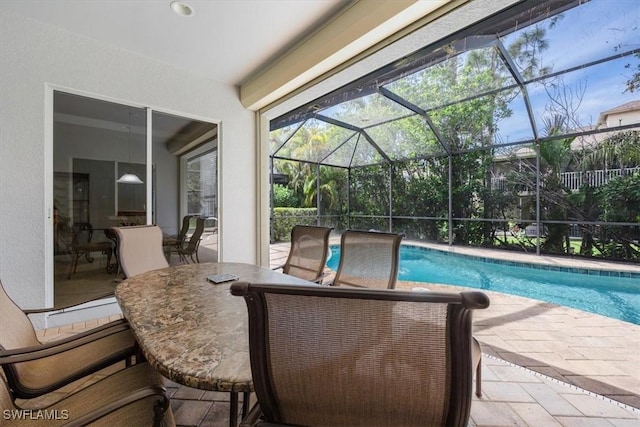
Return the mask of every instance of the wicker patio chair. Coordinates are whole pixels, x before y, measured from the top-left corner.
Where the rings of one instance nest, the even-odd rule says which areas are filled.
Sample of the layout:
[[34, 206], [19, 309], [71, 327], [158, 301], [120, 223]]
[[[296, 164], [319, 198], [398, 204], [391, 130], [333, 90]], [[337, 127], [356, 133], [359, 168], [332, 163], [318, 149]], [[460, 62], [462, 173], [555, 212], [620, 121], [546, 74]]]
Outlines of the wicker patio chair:
[[166, 256], [170, 258], [172, 253], [177, 253], [183, 263], [189, 263], [189, 259], [195, 263], [199, 263], [198, 251], [201, 239], [204, 231], [206, 218], [202, 217], [198, 217], [196, 220], [196, 226], [194, 231], [187, 242], [175, 247], [165, 247]]
[[283, 273], [298, 277], [307, 280], [320, 283], [324, 276], [324, 269], [327, 261], [329, 250], [328, 244], [330, 234], [333, 228], [328, 227], [297, 225], [292, 228], [291, 235], [291, 245], [288, 257], [284, 265], [273, 268], [276, 270], [281, 268]]
[[0, 357], [4, 361], [2, 367], [12, 391], [16, 397], [28, 399], [48, 393], [81, 378], [124, 360], [129, 364], [134, 352], [135, 339], [126, 321], [118, 320], [69, 337], [42, 344], [38, 339], [28, 314], [48, 312], [53, 310], [49, 309], [23, 311], [8, 295], [0, 282]]
[[486, 308], [489, 304], [488, 296], [480, 292], [444, 293], [370, 289], [288, 286], [280, 284], [253, 284], [238, 282], [231, 285], [231, 294], [244, 297], [249, 312], [249, 339], [251, 368], [257, 402], [241, 425], [367, 426], [467, 426], [472, 399], [472, 310]]
[[162, 240], [162, 231], [157, 225], [144, 225], [142, 226], [112, 227], [113, 231], [116, 233], [118, 242], [118, 254], [119, 264], [125, 276], [130, 277], [149, 271], [168, 267], [169, 265], [163, 251]]
[[[0, 419], [0, 425], [4, 427], [28, 427], [85, 426], [89, 424], [93, 426], [175, 426], [174, 418], [162, 379], [147, 363], [140, 363], [104, 378], [93, 384], [63, 398], [52, 404], [34, 409], [30, 407], [24, 408], [19, 406], [4, 379], [0, 375], [0, 406], [3, 410], [3, 415]], [[4, 362], [1, 357], [0, 362]]]
[[340, 258], [339, 266], [334, 279], [331, 285], [336, 286], [366, 287], [370, 288], [393, 289], [396, 283], [400, 258], [399, 254], [400, 246], [403, 235], [399, 234], [368, 231], [347, 230], [343, 232], [341, 237]]

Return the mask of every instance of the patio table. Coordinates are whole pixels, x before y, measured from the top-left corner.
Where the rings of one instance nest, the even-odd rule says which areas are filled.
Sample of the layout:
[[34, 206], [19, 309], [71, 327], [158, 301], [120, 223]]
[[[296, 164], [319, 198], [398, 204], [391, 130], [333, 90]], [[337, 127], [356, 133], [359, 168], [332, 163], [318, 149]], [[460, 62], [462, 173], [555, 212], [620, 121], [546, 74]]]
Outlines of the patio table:
[[258, 283], [278, 283], [294, 285], [316, 285], [310, 282], [255, 265], [239, 263], [202, 263], [177, 266], [152, 271], [129, 278], [118, 285], [115, 291], [116, 298], [137, 339], [142, 353], [152, 367], [168, 379], [187, 386], [205, 390], [231, 392], [229, 425], [235, 426], [237, 422], [238, 404], [238, 392], [245, 392], [243, 405], [245, 414], [248, 407], [248, 395], [253, 389], [249, 356], [247, 308], [243, 299], [232, 295], [229, 290], [231, 282], [216, 284], [207, 281], [207, 275], [230, 273], [237, 275], [243, 281]]

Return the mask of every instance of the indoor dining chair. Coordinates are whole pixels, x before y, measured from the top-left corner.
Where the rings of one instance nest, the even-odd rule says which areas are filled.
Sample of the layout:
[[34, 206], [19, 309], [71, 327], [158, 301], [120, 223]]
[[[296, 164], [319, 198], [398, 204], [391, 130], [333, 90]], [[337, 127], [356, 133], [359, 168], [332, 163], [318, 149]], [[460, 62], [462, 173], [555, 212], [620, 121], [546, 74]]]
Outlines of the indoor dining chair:
[[162, 230], [156, 225], [142, 225], [144, 226], [112, 227], [117, 237], [118, 243], [118, 256], [119, 264], [126, 278], [149, 271], [168, 267], [169, 264], [163, 251], [162, 240]]
[[347, 230], [342, 233], [341, 240], [339, 265], [334, 279], [330, 285], [337, 286], [362, 287], [388, 289], [394, 289], [397, 279], [400, 256], [400, 246], [403, 236], [402, 234], [388, 233], [373, 231], [365, 231]]
[[49, 312], [53, 309], [29, 310], [24, 311], [7, 295], [0, 281], [0, 356], [4, 362], [2, 366], [7, 380], [15, 397], [27, 399], [43, 395], [79, 379], [122, 361], [129, 365], [134, 352], [135, 339], [126, 321], [118, 320], [74, 335], [70, 337], [45, 343], [39, 341], [28, 314]]
[[467, 426], [472, 400], [472, 310], [489, 307], [489, 298], [482, 292], [447, 293], [331, 287], [289, 286], [281, 284], [252, 284], [237, 281], [231, 285], [231, 294], [244, 297], [249, 314], [249, 343], [251, 370], [257, 402], [243, 421], [242, 426], [264, 425], [347, 426], [387, 427], [392, 426]]
[[292, 228], [291, 235], [291, 245], [287, 260], [282, 266], [276, 267], [274, 269], [282, 269], [283, 273], [314, 282], [321, 283], [329, 252], [329, 237], [333, 228], [317, 226], [296, 225]]
[[[0, 375], [0, 407], [3, 411], [0, 420], [0, 427], [28, 427], [87, 426], [152, 426], [165, 427], [176, 426], [168, 397], [163, 385], [163, 379], [146, 363], [140, 363], [108, 376], [76, 392], [64, 396], [53, 403], [35, 408], [17, 402], [5, 380]], [[4, 359], [0, 356], [0, 363], [4, 363]]]
[[94, 229], [90, 223], [80, 223], [73, 226], [72, 241], [70, 245], [70, 249], [72, 253], [72, 259], [67, 279], [71, 279], [72, 274], [76, 273], [79, 259], [83, 256], [86, 258], [87, 262], [91, 263], [95, 260], [90, 254], [97, 252], [107, 255], [106, 267], [108, 271], [111, 263], [111, 259], [113, 251], [112, 242], [108, 241], [104, 241], [94, 240]]

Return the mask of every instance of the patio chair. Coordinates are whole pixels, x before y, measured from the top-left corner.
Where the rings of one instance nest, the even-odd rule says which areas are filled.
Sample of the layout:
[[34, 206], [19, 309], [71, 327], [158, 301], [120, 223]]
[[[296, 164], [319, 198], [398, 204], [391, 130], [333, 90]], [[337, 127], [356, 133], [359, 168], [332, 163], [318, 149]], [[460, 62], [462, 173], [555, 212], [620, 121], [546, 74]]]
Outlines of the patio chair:
[[[163, 379], [146, 363], [140, 363], [104, 378], [95, 383], [46, 406], [35, 409], [18, 405], [5, 380], [0, 375], [0, 406], [3, 410], [3, 415], [0, 419], [0, 425], [8, 427], [19, 426], [25, 427], [82, 426], [88, 425], [99, 426], [175, 426], [175, 422], [166, 391], [163, 386]], [[0, 363], [4, 363], [4, 359], [0, 357]], [[21, 420], [18, 415], [23, 415]]]
[[400, 258], [399, 254], [400, 246], [403, 235], [399, 234], [368, 231], [345, 230], [341, 235], [340, 261], [335, 277], [331, 285], [336, 286], [364, 287], [386, 289], [393, 289], [396, 283]]
[[[472, 344], [472, 363], [475, 368], [475, 372], [476, 384], [475, 392], [478, 397], [482, 396], [481, 384], [482, 380], [482, 354], [481, 347], [477, 339], [474, 336]], [[431, 292], [430, 289], [422, 287], [415, 287], [411, 289], [414, 292]]]
[[281, 269], [284, 273], [317, 283], [321, 283], [324, 276], [324, 270], [329, 251], [328, 245], [330, 233], [334, 228], [315, 226], [296, 225], [292, 228], [291, 235], [291, 245], [288, 257], [285, 264], [274, 268], [274, 270]]
[[134, 353], [135, 339], [126, 321], [118, 320], [66, 338], [44, 343], [39, 342], [28, 314], [52, 311], [52, 309], [28, 310], [23, 311], [9, 296], [0, 282], [0, 317], [1, 321], [0, 336], [0, 357], [3, 361], [3, 370], [13, 393], [16, 397], [28, 399], [48, 393], [81, 378], [124, 360], [128, 366]]
[[175, 252], [179, 255], [180, 259], [183, 263], [189, 263], [189, 259], [195, 263], [199, 263], [198, 251], [205, 225], [206, 218], [202, 217], [198, 217], [196, 221], [196, 226], [194, 231], [187, 242], [180, 246], [172, 247], [165, 247], [165, 253], [167, 254], [167, 258], [170, 258], [171, 254]]
[[195, 217], [195, 215], [184, 215], [181, 228], [178, 234], [173, 236], [163, 237], [163, 247], [180, 247], [184, 244], [187, 234], [189, 230], [191, 218]]
[[111, 227], [116, 234], [118, 241], [118, 252], [119, 264], [126, 278], [149, 271], [168, 267], [169, 265], [163, 251], [162, 242], [162, 231], [157, 225], [145, 225], [141, 226], [117, 227]]
[[90, 254], [94, 252], [101, 252], [107, 256], [107, 261], [106, 268], [109, 269], [113, 250], [111, 241], [93, 241], [94, 229], [90, 223], [79, 223], [74, 225], [70, 248], [72, 252], [72, 259], [67, 279], [71, 279], [72, 274], [76, 273], [79, 259], [84, 255], [88, 263], [92, 263], [94, 259]]
[[241, 425], [368, 426], [467, 426], [472, 398], [472, 310], [486, 308], [489, 304], [488, 296], [480, 292], [442, 293], [434, 292], [422, 293], [396, 290], [290, 286], [279, 284], [253, 284], [238, 282], [231, 284], [231, 294], [244, 297], [248, 309], [250, 361], [257, 402]]

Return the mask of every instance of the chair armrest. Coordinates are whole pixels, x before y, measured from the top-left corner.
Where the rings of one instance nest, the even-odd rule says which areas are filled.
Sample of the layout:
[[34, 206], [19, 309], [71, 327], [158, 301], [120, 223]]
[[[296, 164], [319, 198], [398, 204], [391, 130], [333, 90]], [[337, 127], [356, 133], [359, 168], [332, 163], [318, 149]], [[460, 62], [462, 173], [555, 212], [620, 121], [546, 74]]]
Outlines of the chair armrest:
[[170, 401], [166, 394], [166, 388], [158, 386], [149, 386], [132, 392], [128, 395], [97, 409], [65, 425], [67, 427], [76, 427], [85, 426], [116, 411], [140, 400], [153, 396], [157, 396], [161, 398], [154, 405], [154, 412], [160, 421], [169, 407]]
[[239, 427], [253, 427], [257, 424], [262, 413], [261, 407], [257, 402], [249, 411], [248, 413], [240, 423]]
[[[52, 342], [40, 345], [8, 350], [0, 350], [0, 365], [24, 362], [43, 358], [68, 351], [114, 334], [120, 333], [130, 329], [129, 325], [125, 320], [112, 322], [72, 336]], [[134, 354], [134, 350], [132, 346], [130, 354]]]
[[31, 309], [21, 310], [27, 315], [44, 313], [63, 310], [101, 299], [114, 296], [114, 292], [108, 292], [110, 293], [105, 293], [87, 300], [65, 306], [60, 307], [56, 307], [36, 309]]
[[[324, 285], [328, 286], [327, 284], [323, 283], [324, 279], [330, 275], [330, 273], [326, 272], [322, 272], [318, 277], [311, 281], [320, 285]], [[332, 279], [331, 284], [333, 281]]]

